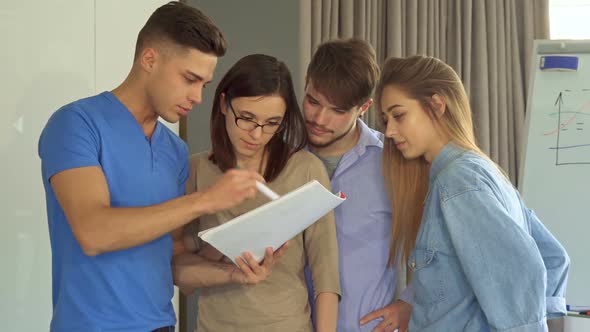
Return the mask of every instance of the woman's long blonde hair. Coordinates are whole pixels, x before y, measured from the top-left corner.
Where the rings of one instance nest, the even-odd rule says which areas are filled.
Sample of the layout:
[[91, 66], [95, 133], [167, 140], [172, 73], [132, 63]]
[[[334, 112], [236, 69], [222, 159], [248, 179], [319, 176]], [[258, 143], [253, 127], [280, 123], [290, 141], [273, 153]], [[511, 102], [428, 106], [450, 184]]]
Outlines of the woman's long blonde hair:
[[[384, 88], [392, 85], [404, 92], [409, 98], [417, 100], [446, 136], [458, 146], [485, 156], [475, 143], [471, 113], [468, 98], [461, 80], [452, 68], [437, 58], [422, 56], [412, 56], [405, 58], [388, 58], [384, 64], [376, 91], [376, 99], [379, 110], [382, 110], [381, 100]], [[422, 158], [406, 160], [395, 146], [391, 139], [386, 138], [384, 143], [383, 168], [385, 183], [393, 208], [393, 223], [389, 262], [393, 264], [399, 260], [403, 262], [409, 257], [414, 247], [422, 216], [425, 201], [428, 190], [429, 172], [429, 163]], [[441, 117], [435, 116], [432, 96], [436, 94], [443, 99], [446, 107], [445, 111]]]

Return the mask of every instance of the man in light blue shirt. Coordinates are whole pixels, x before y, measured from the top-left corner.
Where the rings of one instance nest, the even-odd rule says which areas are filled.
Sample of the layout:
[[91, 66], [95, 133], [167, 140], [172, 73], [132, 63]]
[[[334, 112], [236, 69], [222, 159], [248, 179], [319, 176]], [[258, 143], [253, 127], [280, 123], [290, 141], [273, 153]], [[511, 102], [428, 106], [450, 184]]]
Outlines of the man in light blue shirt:
[[[392, 217], [389, 199], [383, 184], [382, 167], [382, 134], [368, 127], [359, 117], [365, 113], [373, 102], [371, 95], [378, 79], [379, 71], [373, 48], [367, 42], [351, 39], [333, 41], [322, 44], [313, 56], [307, 71], [303, 108], [309, 139], [309, 149], [324, 162], [328, 170], [334, 192], [341, 191], [347, 196], [347, 201], [335, 209], [342, 295], [339, 307], [337, 331], [341, 332], [354, 331], [371, 331], [377, 327], [381, 329], [407, 328], [411, 309], [411, 287], [402, 292], [401, 300], [393, 301], [398, 276], [396, 266], [389, 264], [389, 258]], [[310, 302], [313, 306], [313, 279], [306, 273], [311, 298]]]

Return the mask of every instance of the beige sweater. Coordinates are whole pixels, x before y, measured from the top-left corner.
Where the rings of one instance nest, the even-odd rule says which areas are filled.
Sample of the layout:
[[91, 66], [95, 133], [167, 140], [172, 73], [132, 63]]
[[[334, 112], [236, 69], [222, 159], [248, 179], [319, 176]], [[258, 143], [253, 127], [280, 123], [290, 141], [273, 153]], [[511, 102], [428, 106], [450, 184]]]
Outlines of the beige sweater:
[[[338, 251], [333, 211], [290, 240], [289, 247], [279, 263], [274, 266], [272, 276], [256, 285], [231, 285], [201, 290], [198, 301], [198, 332], [228, 332], [235, 331], [246, 332], [285, 331], [294, 332], [299, 331], [312, 332], [307, 288], [304, 275], [304, 266], [308, 261], [313, 278], [315, 295], [324, 292], [331, 292], [340, 295], [340, 287], [338, 261]], [[280, 195], [291, 191], [314, 179], [318, 181], [327, 188], [331, 189], [330, 182], [322, 162], [307, 151], [299, 151], [292, 156], [279, 176], [267, 186]], [[208, 152], [191, 156], [190, 165], [190, 174], [187, 184], [188, 193], [206, 190], [223, 174], [219, 168], [208, 160]], [[268, 202], [268, 198], [260, 194], [253, 200], [248, 200], [234, 208], [211, 215], [202, 216], [197, 225], [197, 232], [219, 225]]]

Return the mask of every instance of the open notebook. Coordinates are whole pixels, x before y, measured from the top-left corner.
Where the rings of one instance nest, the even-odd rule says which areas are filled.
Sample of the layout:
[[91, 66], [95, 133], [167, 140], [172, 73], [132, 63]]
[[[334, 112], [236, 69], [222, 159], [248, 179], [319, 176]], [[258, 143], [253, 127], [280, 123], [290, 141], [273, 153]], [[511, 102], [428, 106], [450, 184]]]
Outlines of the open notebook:
[[219, 226], [200, 232], [198, 236], [236, 263], [235, 258], [241, 256], [243, 252], [250, 252], [259, 263], [264, 257], [265, 248], [271, 247], [275, 250], [288, 240], [294, 237], [344, 201], [345, 197], [340, 192], [336, 195], [330, 192], [317, 181], [314, 180], [284, 195], [277, 199], [239, 216]]

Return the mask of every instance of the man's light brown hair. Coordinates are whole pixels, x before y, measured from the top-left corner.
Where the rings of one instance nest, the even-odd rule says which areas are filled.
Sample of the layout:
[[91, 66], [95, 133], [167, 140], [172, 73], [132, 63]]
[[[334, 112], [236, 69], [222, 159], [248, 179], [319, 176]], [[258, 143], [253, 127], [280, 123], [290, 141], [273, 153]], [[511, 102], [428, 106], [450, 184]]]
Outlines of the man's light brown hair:
[[306, 88], [311, 81], [315, 90], [322, 94], [334, 105], [343, 109], [348, 109], [361, 105], [370, 98], [379, 78], [379, 69], [374, 48], [367, 42], [358, 39], [331, 40], [320, 45], [314, 54], [308, 67], [306, 77]]

